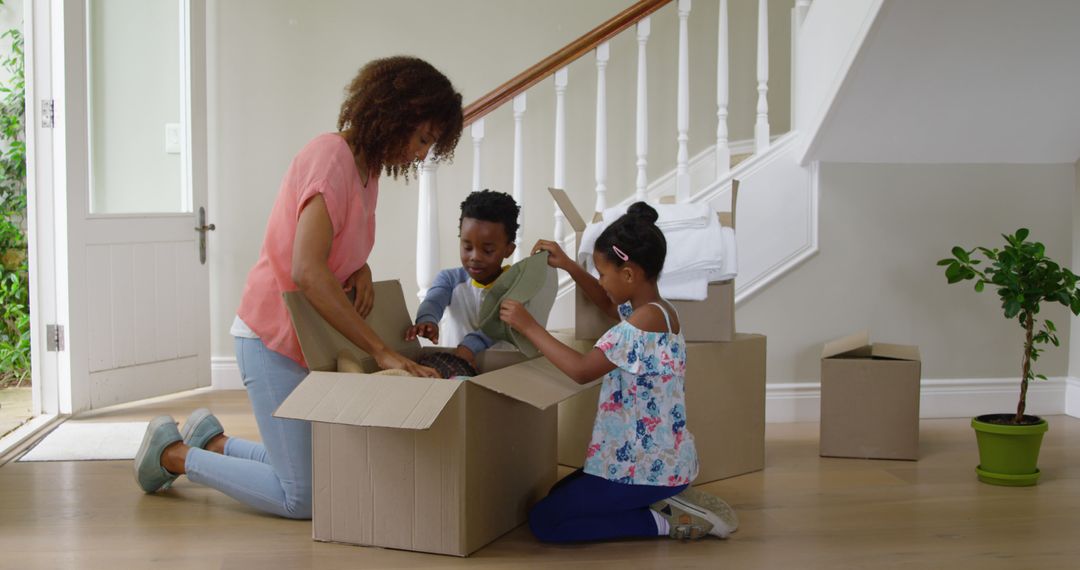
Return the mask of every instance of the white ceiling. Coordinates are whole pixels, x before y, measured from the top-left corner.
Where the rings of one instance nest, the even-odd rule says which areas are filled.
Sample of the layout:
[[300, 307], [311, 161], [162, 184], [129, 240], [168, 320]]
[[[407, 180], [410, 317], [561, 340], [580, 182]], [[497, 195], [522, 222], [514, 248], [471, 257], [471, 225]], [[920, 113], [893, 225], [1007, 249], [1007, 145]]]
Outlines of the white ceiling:
[[1074, 163], [1080, 156], [1080, 0], [886, 0], [825, 125], [809, 159], [828, 161], [906, 163]]

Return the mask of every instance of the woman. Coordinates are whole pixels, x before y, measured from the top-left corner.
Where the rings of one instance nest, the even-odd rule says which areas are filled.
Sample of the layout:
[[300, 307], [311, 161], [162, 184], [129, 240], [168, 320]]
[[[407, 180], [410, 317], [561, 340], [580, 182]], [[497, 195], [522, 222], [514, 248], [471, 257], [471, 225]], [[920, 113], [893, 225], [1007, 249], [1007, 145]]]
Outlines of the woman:
[[[417, 376], [437, 376], [434, 370], [419, 365], [388, 347], [364, 320], [373, 305], [372, 274], [366, 262], [374, 243], [376, 202], [380, 172], [394, 177], [416, 175], [419, 163], [433, 150], [434, 161], [450, 161], [462, 129], [461, 96], [444, 75], [422, 60], [403, 56], [370, 61], [351, 82], [338, 119], [338, 132], [319, 135], [304, 147], [290, 165], [271, 213], [260, 256], [249, 276], [231, 332], [235, 338], [237, 358], [263, 443], [227, 437], [220, 423], [206, 408], [194, 411], [180, 432], [171, 416], [152, 419], [135, 460], [136, 480], [147, 494], [167, 489], [181, 473], [191, 480], [217, 489], [256, 509], [292, 519], [311, 518], [311, 425], [303, 421], [274, 418], [272, 414], [308, 372], [281, 295], [284, 291], [300, 290], [322, 316], [353, 343], [373, 356], [382, 368], [402, 368]], [[345, 294], [354, 288], [357, 294], [353, 304]]]

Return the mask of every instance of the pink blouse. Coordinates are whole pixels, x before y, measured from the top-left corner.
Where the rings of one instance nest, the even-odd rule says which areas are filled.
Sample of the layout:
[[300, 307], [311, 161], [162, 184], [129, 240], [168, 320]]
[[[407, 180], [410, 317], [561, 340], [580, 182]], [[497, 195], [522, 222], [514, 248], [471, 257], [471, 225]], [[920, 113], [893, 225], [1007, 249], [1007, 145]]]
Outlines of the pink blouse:
[[378, 191], [378, 173], [373, 173], [366, 187], [361, 181], [352, 152], [344, 139], [333, 132], [314, 137], [295, 157], [285, 175], [278, 195], [269, 218], [262, 248], [257, 262], [249, 273], [237, 315], [268, 347], [307, 367], [282, 297], [283, 292], [298, 290], [291, 276], [293, 249], [300, 211], [315, 195], [322, 194], [333, 228], [333, 239], [327, 263], [337, 280], [342, 283], [365, 264], [374, 245], [375, 229], [375, 214]]

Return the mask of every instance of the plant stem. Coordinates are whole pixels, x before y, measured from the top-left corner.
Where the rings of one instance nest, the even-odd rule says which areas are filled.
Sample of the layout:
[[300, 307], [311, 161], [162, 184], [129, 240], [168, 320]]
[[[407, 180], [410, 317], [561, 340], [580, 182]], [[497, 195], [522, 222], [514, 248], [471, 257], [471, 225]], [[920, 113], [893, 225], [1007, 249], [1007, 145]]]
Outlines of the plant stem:
[[1034, 321], [1031, 311], [1025, 312], [1025, 323], [1026, 335], [1021, 385], [1019, 401], [1017, 409], [1017, 413], [1013, 421], [1014, 425], [1022, 423], [1026, 405], [1026, 394], [1031, 366], [1031, 353], [1033, 345], [1033, 335]]

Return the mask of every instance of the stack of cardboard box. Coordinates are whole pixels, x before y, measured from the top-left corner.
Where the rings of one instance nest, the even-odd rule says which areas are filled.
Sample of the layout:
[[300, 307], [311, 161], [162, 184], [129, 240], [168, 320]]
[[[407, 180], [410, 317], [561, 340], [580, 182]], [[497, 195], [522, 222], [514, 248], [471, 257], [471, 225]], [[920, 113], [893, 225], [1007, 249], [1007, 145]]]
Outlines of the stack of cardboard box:
[[[699, 456], [700, 470], [695, 485], [764, 469], [765, 379], [766, 339], [764, 335], [736, 333], [734, 317], [734, 281], [709, 283], [707, 300], [701, 301], [674, 301], [687, 345], [687, 371], [686, 375], [687, 427], [694, 437]], [[559, 403], [558, 430], [558, 463], [572, 467], [582, 467], [591, 435], [598, 403], [599, 385]], [[587, 300], [579, 288], [575, 288], [574, 312], [575, 328], [571, 331], [559, 331], [559, 339], [584, 352], [616, 322]], [[580, 240], [586, 224], [563, 190], [550, 189], [551, 194]], [[732, 212], [721, 214], [721, 223], [734, 227], [738, 181], [732, 181]]]
[[[375, 361], [332, 328], [299, 293], [286, 293], [285, 300], [311, 373], [274, 413], [279, 417], [313, 422], [313, 536], [315, 540], [466, 556], [526, 521], [528, 509], [547, 493], [556, 478], [558, 462], [573, 466], [582, 464], [596, 410], [599, 381], [579, 386], [542, 357], [529, 360], [516, 351], [487, 350], [478, 360], [480, 375], [462, 381], [377, 375]], [[711, 284], [706, 302], [676, 302], [687, 343], [687, 417], [702, 462], [698, 484], [764, 468], [764, 431], [765, 336], [734, 333], [733, 282]], [[376, 303], [366, 322], [397, 351], [412, 359], [440, 347], [421, 347], [417, 341], [398, 341], [411, 322], [399, 282], [375, 283]], [[594, 307], [577, 302], [577, 326], [570, 343], [584, 351], [597, 338], [612, 325]], [[568, 215], [573, 211], [564, 194], [562, 203]]]

